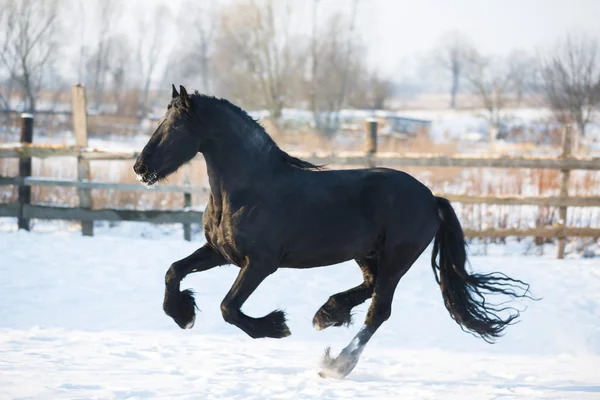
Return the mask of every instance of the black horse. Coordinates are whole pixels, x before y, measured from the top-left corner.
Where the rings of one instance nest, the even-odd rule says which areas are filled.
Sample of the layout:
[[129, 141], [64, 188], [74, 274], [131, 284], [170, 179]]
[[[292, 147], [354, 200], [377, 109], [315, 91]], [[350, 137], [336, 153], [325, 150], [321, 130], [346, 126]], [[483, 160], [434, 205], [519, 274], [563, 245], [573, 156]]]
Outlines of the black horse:
[[181, 85], [179, 94], [173, 85], [172, 99], [162, 120], [134, 165], [134, 171], [142, 182], [151, 185], [170, 175], [200, 152], [205, 157], [211, 191], [203, 222], [207, 243], [189, 256], [172, 264], [165, 276], [164, 311], [182, 328], [191, 328], [195, 319], [195, 303], [191, 290], [180, 291], [180, 282], [186, 275], [233, 263], [240, 268], [239, 275], [221, 304], [223, 320], [238, 327], [253, 338], [282, 338], [290, 335], [283, 311], [277, 310], [261, 318], [248, 317], [240, 308], [263, 280], [280, 268], [309, 268], [329, 265], [354, 259], [362, 271], [364, 282], [346, 291], [332, 295], [314, 316], [313, 323], [317, 329], [351, 324], [351, 308], [372, 299], [364, 324], [350, 344], [335, 359], [326, 354], [322, 376], [344, 377], [354, 368], [364, 347], [381, 324], [390, 317], [392, 300], [398, 282], [434, 238], [432, 267], [450, 315], [464, 329], [488, 341], [494, 341], [519, 314], [513, 308], [502, 318], [505, 309], [485, 302], [484, 294], [504, 294], [513, 298], [526, 296], [529, 285], [501, 274], [473, 274], [466, 270], [466, 244], [461, 226], [448, 200], [433, 196], [429, 189], [406, 173], [389, 169], [328, 170], [291, 156], [279, 148], [261, 126], [241, 109], [225, 100], [194, 93], [189, 95]]

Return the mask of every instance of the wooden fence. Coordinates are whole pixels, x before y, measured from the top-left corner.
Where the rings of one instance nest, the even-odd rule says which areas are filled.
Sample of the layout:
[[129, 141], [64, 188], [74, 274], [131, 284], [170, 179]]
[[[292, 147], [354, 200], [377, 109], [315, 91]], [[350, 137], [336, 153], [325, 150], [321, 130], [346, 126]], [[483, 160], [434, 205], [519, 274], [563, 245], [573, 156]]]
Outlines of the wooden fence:
[[[127, 151], [110, 151], [87, 147], [87, 136], [85, 94], [82, 86], [73, 86], [73, 123], [76, 140], [75, 146], [32, 144], [33, 134], [33, 116], [28, 114], [22, 115], [21, 143], [0, 145], [0, 158], [20, 158], [19, 177], [0, 177], [0, 185], [15, 185], [19, 187], [19, 199], [17, 203], [0, 204], [0, 217], [18, 217], [19, 228], [29, 229], [29, 220], [33, 218], [75, 220], [81, 221], [83, 235], [93, 235], [93, 221], [140, 221], [156, 223], [184, 223], [184, 236], [187, 241], [191, 239], [190, 223], [201, 223], [203, 212], [190, 210], [192, 193], [207, 193], [207, 189], [190, 186], [187, 179], [184, 186], [156, 186], [154, 191], [182, 193], [186, 209], [165, 211], [146, 210], [92, 209], [91, 189], [110, 189], [132, 191], [148, 190], [140, 184], [129, 184], [90, 181], [89, 160], [132, 160], [132, 165], [139, 152]], [[365, 152], [354, 152], [334, 154], [298, 153], [293, 154], [316, 164], [353, 167], [380, 166], [393, 168], [404, 167], [510, 168], [552, 169], [561, 171], [560, 196], [540, 197], [506, 196], [477, 196], [441, 193], [435, 193], [454, 202], [484, 204], [552, 206], [559, 207], [559, 221], [556, 225], [523, 229], [499, 229], [493, 228], [482, 230], [465, 229], [466, 237], [485, 237], [530, 236], [559, 239], [557, 257], [564, 258], [565, 237], [600, 237], [600, 228], [579, 228], [566, 226], [567, 207], [600, 207], [600, 196], [568, 196], [569, 173], [573, 170], [600, 170], [600, 158], [576, 157], [571, 154], [571, 131], [567, 126], [563, 139], [563, 152], [560, 157], [452, 156], [413, 154], [398, 155], [377, 152], [377, 123], [373, 120], [367, 120], [365, 129], [367, 136]], [[31, 177], [31, 157], [45, 158], [61, 156], [78, 157], [78, 180], [72, 180]], [[52, 186], [73, 187], [78, 190], [80, 207], [72, 208], [30, 204], [30, 186]]]

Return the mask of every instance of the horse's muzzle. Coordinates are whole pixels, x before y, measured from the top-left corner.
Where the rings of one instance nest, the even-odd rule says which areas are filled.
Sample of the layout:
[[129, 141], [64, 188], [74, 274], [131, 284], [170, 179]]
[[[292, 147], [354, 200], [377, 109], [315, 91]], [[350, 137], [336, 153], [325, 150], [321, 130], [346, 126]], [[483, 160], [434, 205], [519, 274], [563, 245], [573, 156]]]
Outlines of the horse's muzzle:
[[136, 174], [138, 181], [142, 182], [150, 186], [156, 183], [158, 179], [157, 173], [153, 171], [150, 171], [148, 167], [144, 164], [138, 161], [137, 161], [133, 167], [133, 169]]

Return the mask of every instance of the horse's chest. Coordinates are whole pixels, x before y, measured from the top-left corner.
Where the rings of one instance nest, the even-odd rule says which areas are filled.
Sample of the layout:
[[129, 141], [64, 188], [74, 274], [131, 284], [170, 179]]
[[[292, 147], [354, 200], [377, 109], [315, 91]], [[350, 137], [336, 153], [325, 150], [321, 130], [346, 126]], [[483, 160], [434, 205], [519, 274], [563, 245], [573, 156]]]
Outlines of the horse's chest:
[[246, 240], [244, 240], [243, 231], [237, 222], [235, 218], [231, 218], [227, 216], [221, 216], [220, 220], [213, 219], [213, 223], [206, 224], [205, 229], [208, 241], [231, 263], [240, 266], [243, 262], [247, 251]]

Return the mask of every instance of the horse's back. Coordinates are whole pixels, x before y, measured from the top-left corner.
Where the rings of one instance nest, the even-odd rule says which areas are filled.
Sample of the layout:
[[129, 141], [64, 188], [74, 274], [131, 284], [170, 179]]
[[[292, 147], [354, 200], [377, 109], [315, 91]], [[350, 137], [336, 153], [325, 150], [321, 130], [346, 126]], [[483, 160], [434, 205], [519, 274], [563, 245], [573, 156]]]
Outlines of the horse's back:
[[338, 207], [344, 202], [355, 203], [363, 213], [367, 214], [372, 218], [377, 218], [377, 214], [382, 212], [386, 213], [385, 217], [389, 218], [391, 213], [403, 217], [413, 215], [417, 211], [429, 212], [435, 203], [434, 197], [430, 189], [412, 176], [404, 172], [385, 168], [369, 168], [371, 169], [337, 170], [312, 172], [312, 178], [305, 187], [308, 192], [308, 197], [314, 197], [314, 200], [332, 204]]
[[281, 236], [284, 241], [285, 253], [291, 267], [326, 265], [359, 257], [373, 252], [383, 238], [391, 244], [407, 241], [423, 242], [431, 239], [439, 223], [434, 198], [430, 190], [410, 175], [396, 170], [379, 168], [375, 169], [306, 171], [299, 179], [286, 183], [297, 187], [284, 189], [286, 201], [277, 223], [282, 227]]

